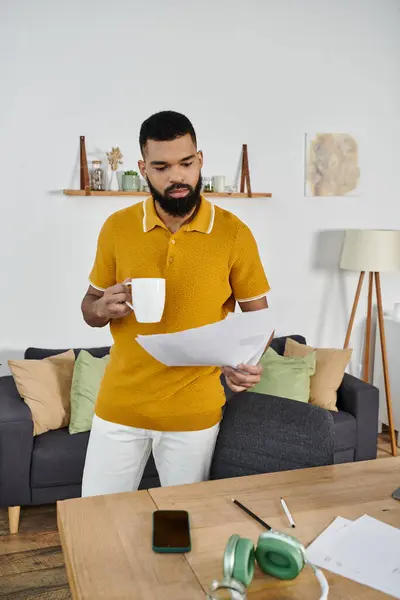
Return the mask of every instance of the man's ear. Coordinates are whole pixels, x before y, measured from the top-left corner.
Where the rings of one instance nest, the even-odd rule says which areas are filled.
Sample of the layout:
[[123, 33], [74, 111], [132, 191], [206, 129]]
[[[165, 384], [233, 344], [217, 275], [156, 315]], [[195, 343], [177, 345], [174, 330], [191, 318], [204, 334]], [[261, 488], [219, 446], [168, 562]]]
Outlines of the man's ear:
[[201, 150], [197, 152], [197, 153], [199, 160], [200, 168], [204, 167], [203, 166], [203, 153]]
[[143, 160], [139, 160], [138, 163], [138, 167], [141, 174], [143, 178], [146, 178], [146, 170], [145, 163]]

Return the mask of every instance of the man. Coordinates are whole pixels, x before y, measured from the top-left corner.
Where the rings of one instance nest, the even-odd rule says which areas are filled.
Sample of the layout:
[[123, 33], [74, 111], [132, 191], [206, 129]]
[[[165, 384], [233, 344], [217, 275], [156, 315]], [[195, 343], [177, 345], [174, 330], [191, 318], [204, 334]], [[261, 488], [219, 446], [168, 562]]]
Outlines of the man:
[[[214, 206], [201, 196], [203, 155], [198, 151], [195, 132], [189, 120], [179, 113], [164, 111], [149, 117], [142, 125], [139, 139], [143, 159], [139, 161], [139, 169], [149, 186], [151, 196], [143, 202], [117, 212], [107, 219], [100, 232], [95, 260], [90, 276], [90, 286], [82, 302], [84, 320], [92, 327], [110, 326], [114, 341], [97, 400], [83, 476], [82, 496], [137, 490], [151, 449], [163, 487], [207, 480], [225, 397], [220, 381], [220, 369], [212, 367], [190, 367], [168, 368], [151, 357], [135, 340], [138, 334], [170, 333], [217, 322], [233, 311], [237, 301], [244, 312], [266, 308], [269, 285], [262, 266], [255, 241], [249, 229], [235, 215]], [[125, 302], [131, 299], [127, 280], [141, 277], [161, 277], [166, 279], [166, 299], [162, 321], [154, 324], [139, 324]], [[223, 368], [228, 386], [235, 392], [247, 390], [260, 381], [261, 366], [238, 365], [237, 369]]]

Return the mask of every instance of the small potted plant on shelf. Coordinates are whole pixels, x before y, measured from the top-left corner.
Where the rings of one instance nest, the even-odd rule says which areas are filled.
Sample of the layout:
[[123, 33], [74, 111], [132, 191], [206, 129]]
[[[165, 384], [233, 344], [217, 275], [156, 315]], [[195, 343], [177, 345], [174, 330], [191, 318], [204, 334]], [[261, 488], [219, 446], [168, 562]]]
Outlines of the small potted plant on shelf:
[[124, 191], [138, 191], [140, 187], [140, 181], [138, 176], [138, 172], [132, 170], [124, 171], [122, 178], [122, 187]]

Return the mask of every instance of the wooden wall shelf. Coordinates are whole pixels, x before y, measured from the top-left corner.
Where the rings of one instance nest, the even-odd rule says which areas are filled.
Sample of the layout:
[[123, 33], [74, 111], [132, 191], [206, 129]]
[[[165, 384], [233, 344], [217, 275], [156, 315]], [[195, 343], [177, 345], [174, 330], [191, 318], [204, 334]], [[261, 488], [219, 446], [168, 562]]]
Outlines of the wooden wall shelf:
[[[88, 194], [85, 190], [65, 189], [64, 188], [63, 193], [70, 196], [149, 196], [150, 192], [140, 191], [141, 192], [133, 191], [91, 191]], [[233, 193], [228, 192], [214, 193], [209, 193], [205, 192], [203, 195], [207, 197], [217, 197], [226, 198], [230, 197], [237, 198], [266, 198], [272, 197], [272, 193], [251, 193], [251, 197], [247, 192], [239, 193], [241, 192]]]
[[[80, 136], [80, 190], [64, 189], [63, 191], [65, 195], [76, 196], [148, 196], [150, 192], [118, 191], [90, 191], [90, 180], [87, 159], [85, 136]], [[242, 158], [240, 182], [240, 192], [204, 193], [204, 196], [226, 198], [230, 197], [235, 198], [267, 198], [272, 197], [272, 193], [253, 193], [251, 189], [247, 144], [242, 144]], [[245, 192], [245, 187], [248, 190]]]

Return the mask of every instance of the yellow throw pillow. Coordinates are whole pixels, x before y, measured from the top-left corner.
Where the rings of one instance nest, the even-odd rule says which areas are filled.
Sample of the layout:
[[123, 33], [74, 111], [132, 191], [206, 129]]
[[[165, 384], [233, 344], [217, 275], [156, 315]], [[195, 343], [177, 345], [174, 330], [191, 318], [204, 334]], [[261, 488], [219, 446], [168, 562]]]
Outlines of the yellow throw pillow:
[[285, 346], [284, 356], [289, 357], [295, 357], [304, 356], [316, 350], [316, 368], [315, 373], [310, 380], [310, 403], [332, 411], [337, 411], [337, 391], [341, 384], [347, 366], [350, 360], [352, 353], [352, 349], [314, 348], [297, 342], [288, 337]]
[[30, 359], [8, 361], [17, 388], [20, 395], [31, 410], [34, 427], [34, 435], [38, 435], [50, 430], [54, 430], [68, 426], [70, 419], [70, 396], [75, 360], [74, 350], [69, 351], [40, 360]]

